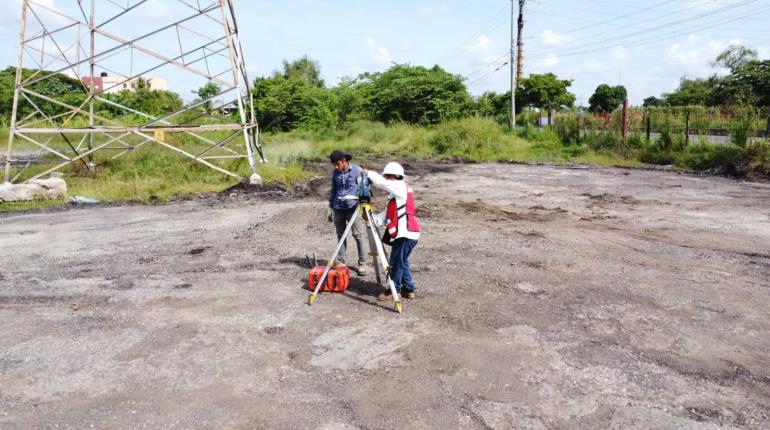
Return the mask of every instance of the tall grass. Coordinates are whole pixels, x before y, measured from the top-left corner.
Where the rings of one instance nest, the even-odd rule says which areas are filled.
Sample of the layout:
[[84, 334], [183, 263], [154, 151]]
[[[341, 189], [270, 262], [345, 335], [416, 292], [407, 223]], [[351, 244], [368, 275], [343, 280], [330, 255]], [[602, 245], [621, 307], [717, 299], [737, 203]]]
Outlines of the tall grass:
[[[237, 179], [214, 170], [179, 154], [151, 145], [146, 145], [135, 151], [115, 160], [103, 160], [95, 159], [97, 166], [92, 173], [81, 164], [74, 163], [61, 169], [68, 187], [68, 196], [79, 195], [110, 202], [126, 202], [149, 203], [162, 202], [178, 196], [209, 192], [218, 192], [237, 184]], [[257, 164], [257, 171], [266, 182], [296, 183], [303, 180], [311, 174], [299, 165], [273, 164]], [[0, 203], [0, 212], [4, 211], [37, 208], [43, 208], [65, 204], [65, 200], [9, 203]], [[223, 166], [247, 178], [250, 172], [247, 162], [243, 159], [230, 162]], [[51, 166], [46, 164], [29, 168], [23, 172], [21, 180], [34, 176]]]
[[379, 122], [358, 121], [331, 132], [297, 131], [263, 136], [263, 141], [268, 159], [286, 163], [291, 163], [309, 160], [324, 160], [332, 150], [341, 148], [353, 153], [356, 157], [375, 158], [448, 159], [459, 159], [471, 161], [528, 161], [549, 158], [542, 149], [544, 141], [538, 146], [516, 134], [512, 133], [492, 119], [474, 117], [423, 127], [398, 124], [387, 126]]
[[[350, 151], [358, 159], [396, 159], [459, 160], [486, 162], [571, 162], [615, 166], [633, 166], [642, 163], [671, 164], [688, 169], [702, 170], [746, 159], [753, 168], [770, 172], [770, 143], [748, 142], [745, 147], [730, 145], [685, 144], [681, 135], [666, 132], [663, 126], [661, 140], [647, 144], [639, 133], [631, 133], [625, 145], [620, 145], [618, 132], [602, 133], [591, 127], [581, 134], [577, 124], [567, 123], [553, 127], [536, 128], [526, 121], [514, 132], [490, 118], [472, 117], [425, 127], [397, 124], [387, 126], [379, 122], [358, 121], [336, 129], [320, 130], [297, 130], [285, 133], [265, 134], [261, 137], [268, 164], [259, 164], [257, 170], [266, 182], [298, 183], [319, 172], [313, 165], [319, 161], [325, 161], [331, 151], [338, 148]], [[116, 160], [97, 160], [98, 166], [94, 174], [78, 163], [63, 168], [70, 196], [81, 195], [107, 201], [157, 202], [167, 200], [179, 195], [221, 191], [235, 184], [237, 180], [154, 144], [148, 144]], [[0, 204], [0, 211], [62, 205], [63, 201]], [[242, 159], [229, 162], [226, 167], [245, 177], [249, 174], [248, 164]], [[23, 179], [43, 170], [48, 166], [36, 166], [25, 171]], [[0, 140], [7, 137], [7, 131], [0, 130]]]

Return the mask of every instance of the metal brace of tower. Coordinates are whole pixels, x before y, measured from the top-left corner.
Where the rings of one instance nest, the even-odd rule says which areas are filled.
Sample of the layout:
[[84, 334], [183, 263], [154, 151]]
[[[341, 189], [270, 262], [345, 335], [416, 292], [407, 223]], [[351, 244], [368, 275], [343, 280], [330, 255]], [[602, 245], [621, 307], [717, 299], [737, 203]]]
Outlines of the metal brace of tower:
[[[75, 163], [90, 170], [148, 144], [163, 147], [223, 173], [244, 180], [239, 173], [247, 167], [254, 176], [257, 155], [264, 162], [253, 100], [232, 0], [76, 0], [53, 3], [39, 0], [23, 0], [19, 49], [8, 144], [5, 157], [4, 182], [35, 179]], [[158, 103], [165, 103], [161, 91], [166, 83], [189, 99], [193, 90], [206, 86], [212, 90], [190, 102], [171, 101], [163, 112], [142, 106], [131, 105], [129, 93], [143, 89], [148, 96], [158, 98]], [[42, 151], [40, 159], [23, 162], [14, 158], [14, 149]], [[44, 169], [33, 163], [44, 161]]]

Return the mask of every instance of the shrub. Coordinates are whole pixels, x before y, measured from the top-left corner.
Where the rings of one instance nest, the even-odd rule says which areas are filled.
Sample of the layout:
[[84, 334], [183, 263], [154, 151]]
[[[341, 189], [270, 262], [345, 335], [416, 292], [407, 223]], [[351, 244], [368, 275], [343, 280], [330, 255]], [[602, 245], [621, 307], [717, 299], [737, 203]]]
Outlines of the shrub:
[[746, 108], [737, 112], [735, 120], [730, 124], [729, 133], [731, 143], [742, 148], [746, 147], [749, 141], [751, 133], [751, 129], [754, 122], [755, 116], [754, 110], [750, 108]]
[[662, 139], [661, 140], [653, 142], [642, 147], [642, 151], [640, 153], [640, 161], [651, 164], [660, 165], [670, 165], [674, 163], [674, 155], [669, 146], [668, 147]]
[[700, 144], [696, 145], [691, 145], [686, 148], [676, 156], [675, 164], [680, 167], [693, 170], [704, 170], [722, 166], [732, 163], [735, 164], [743, 157], [744, 153], [743, 149], [733, 145], [721, 145]]
[[645, 142], [645, 139], [640, 132], [635, 132], [630, 134], [627, 138], [627, 147], [637, 149], [642, 148]]
[[555, 122], [554, 130], [563, 144], [566, 145], [574, 145], [580, 143], [580, 130], [578, 121], [578, 117], [570, 115], [561, 117]]
[[469, 158], [487, 158], [494, 154], [494, 145], [500, 142], [503, 135], [500, 126], [494, 120], [486, 118], [473, 118], [464, 120], [445, 123], [438, 125], [427, 142], [437, 153], [443, 155], [451, 155]]

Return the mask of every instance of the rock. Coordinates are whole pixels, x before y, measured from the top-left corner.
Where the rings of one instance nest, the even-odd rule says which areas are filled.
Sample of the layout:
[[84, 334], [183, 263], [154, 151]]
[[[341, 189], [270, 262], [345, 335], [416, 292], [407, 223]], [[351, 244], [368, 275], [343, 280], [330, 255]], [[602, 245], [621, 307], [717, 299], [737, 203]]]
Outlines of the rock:
[[19, 184], [6, 183], [0, 184], [0, 202], [25, 201], [29, 201], [37, 199], [54, 199], [66, 196], [67, 190], [66, 182], [62, 179], [53, 177], [48, 179], [38, 179]]
[[70, 203], [77, 204], [96, 204], [100, 203], [99, 200], [87, 197], [81, 196], [75, 196], [70, 199]]
[[543, 289], [528, 282], [519, 282], [514, 288], [524, 293], [536, 295], [542, 294], [545, 292]]
[[254, 173], [250, 176], [249, 181], [249, 183], [252, 185], [260, 185], [263, 183], [263, 179], [262, 178], [259, 174], [255, 173]]

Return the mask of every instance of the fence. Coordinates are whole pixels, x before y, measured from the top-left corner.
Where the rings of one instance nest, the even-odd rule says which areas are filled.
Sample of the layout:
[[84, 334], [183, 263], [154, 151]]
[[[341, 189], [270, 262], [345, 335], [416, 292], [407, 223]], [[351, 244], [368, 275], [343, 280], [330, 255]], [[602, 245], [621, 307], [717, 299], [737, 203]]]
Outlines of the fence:
[[691, 143], [734, 144], [744, 147], [748, 142], [770, 138], [770, 109], [760, 110], [749, 108], [728, 108], [690, 106], [686, 107], [659, 107], [651, 108], [631, 107], [626, 110], [619, 108], [608, 114], [573, 112], [558, 112], [553, 115], [553, 126], [561, 131], [560, 135], [567, 136], [578, 143], [582, 139], [598, 135], [624, 142], [627, 136], [632, 136], [636, 139], [642, 138], [649, 142], [659, 140], [667, 142], [678, 141], [686, 145]]

